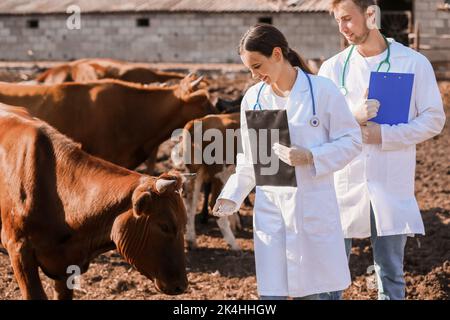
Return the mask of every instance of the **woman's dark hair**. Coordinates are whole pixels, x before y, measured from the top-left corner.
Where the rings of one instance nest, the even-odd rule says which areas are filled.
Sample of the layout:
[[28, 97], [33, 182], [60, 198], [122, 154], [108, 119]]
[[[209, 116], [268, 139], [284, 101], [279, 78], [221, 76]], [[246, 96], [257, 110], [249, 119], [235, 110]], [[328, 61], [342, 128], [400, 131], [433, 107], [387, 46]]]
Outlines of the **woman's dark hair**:
[[279, 46], [285, 59], [287, 59], [292, 66], [296, 66], [308, 73], [312, 73], [309, 67], [305, 61], [297, 52], [290, 48], [286, 39], [282, 32], [273, 26], [269, 24], [260, 23], [253, 26], [247, 31], [241, 39], [238, 50], [240, 56], [244, 50], [249, 51], [258, 52], [267, 57], [271, 57], [274, 48]]

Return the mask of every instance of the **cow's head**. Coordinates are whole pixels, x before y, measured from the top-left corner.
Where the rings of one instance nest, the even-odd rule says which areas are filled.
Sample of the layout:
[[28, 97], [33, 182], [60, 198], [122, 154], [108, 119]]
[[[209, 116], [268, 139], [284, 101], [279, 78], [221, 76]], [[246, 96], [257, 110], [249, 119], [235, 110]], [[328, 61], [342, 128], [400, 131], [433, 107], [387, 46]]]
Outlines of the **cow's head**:
[[191, 73], [181, 80], [179, 86], [179, 90], [177, 90], [177, 94], [182, 102], [182, 114], [184, 119], [188, 121], [189, 120], [199, 118], [209, 114], [218, 113], [210, 96], [208, 90], [208, 83], [203, 78], [203, 76], [199, 77]]
[[188, 283], [187, 279], [184, 246], [184, 235], [187, 218], [181, 195], [181, 186], [182, 182], [180, 176], [174, 173], [160, 175], [158, 178], [148, 177], [143, 177], [140, 184], [135, 190], [132, 197], [133, 208], [117, 218], [113, 227], [112, 238], [116, 245], [118, 250], [130, 264], [147, 277], [154, 280], [157, 289], [167, 294], [181, 294], [186, 290]]

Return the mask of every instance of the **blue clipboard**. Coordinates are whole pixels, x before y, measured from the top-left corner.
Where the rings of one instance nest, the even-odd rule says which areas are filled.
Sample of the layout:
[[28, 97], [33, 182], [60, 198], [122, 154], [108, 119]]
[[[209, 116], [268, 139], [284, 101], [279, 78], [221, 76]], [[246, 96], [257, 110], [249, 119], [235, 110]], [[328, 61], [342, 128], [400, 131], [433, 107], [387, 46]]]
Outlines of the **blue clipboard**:
[[394, 125], [402, 123], [408, 123], [410, 105], [414, 80], [414, 74], [410, 73], [398, 73], [376, 72], [371, 72], [368, 99], [377, 99], [380, 103], [380, 107], [377, 116], [369, 120], [381, 124], [385, 124]]

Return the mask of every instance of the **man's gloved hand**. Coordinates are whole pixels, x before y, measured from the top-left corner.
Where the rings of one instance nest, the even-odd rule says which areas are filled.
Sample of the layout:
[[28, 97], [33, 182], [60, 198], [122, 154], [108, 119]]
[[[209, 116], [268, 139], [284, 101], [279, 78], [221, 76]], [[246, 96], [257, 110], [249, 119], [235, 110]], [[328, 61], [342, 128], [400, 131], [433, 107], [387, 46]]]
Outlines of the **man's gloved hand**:
[[213, 215], [219, 217], [229, 216], [231, 215], [238, 210], [237, 205], [234, 201], [228, 199], [220, 198], [222, 199], [217, 199], [217, 200], [212, 211]]
[[369, 120], [377, 116], [378, 111], [380, 106], [380, 102], [378, 100], [374, 99], [367, 99], [368, 93], [368, 89], [365, 94], [365, 97], [360, 107], [353, 111], [353, 114], [358, 123], [362, 126], [366, 125], [368, 120]]
[[313, 156], [311, 152], [307, 149], [302, 147], [289, 147], [282, 145], [278, 143], [275, 143], [272, 148], [274, 152], [281, 160], [289, 165], [294, 166], [313, 164]]
[[372, 122], [368, 121], [366, 126], [361, 126], [363, 143], [368, 144], [382, 144], [381, 126], [379, 124]]

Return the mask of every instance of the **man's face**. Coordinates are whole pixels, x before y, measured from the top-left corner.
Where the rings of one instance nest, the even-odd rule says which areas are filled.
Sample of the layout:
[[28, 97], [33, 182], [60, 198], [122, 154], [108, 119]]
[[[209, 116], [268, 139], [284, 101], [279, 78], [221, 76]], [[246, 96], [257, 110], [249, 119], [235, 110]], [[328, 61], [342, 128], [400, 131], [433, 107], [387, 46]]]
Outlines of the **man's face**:
[[369, 34], [370, 30], [367, 26], [367, 13], [362, 12], [361, 8], [356, 5], [352, 0], [346, 0], [337, 5], [333, 11], [335, 19], [338, 23], [340, 32], [346, 39], [350, 44], [358, 45], [365, 42]]

